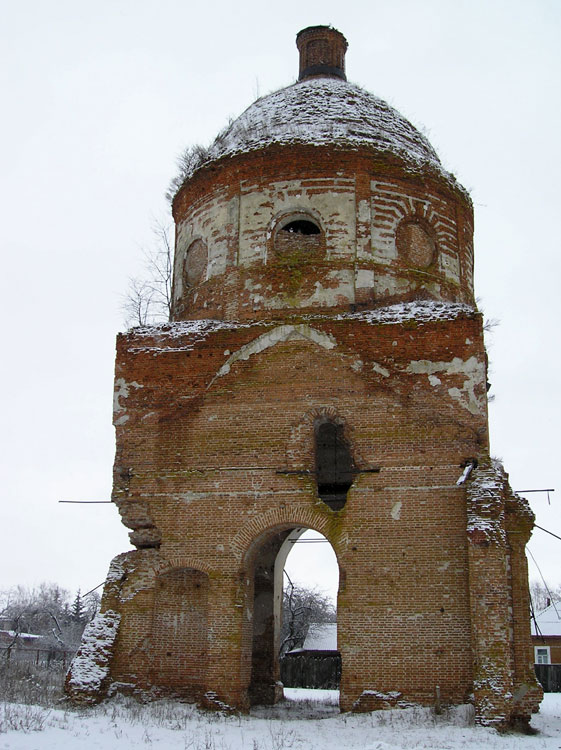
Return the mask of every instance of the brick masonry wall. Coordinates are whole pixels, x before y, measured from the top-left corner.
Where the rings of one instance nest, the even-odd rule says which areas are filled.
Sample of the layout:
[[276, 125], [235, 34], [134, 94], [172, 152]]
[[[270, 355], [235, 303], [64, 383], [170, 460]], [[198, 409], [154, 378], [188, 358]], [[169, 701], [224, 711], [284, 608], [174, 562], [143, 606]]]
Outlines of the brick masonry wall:
[[[173, 692], [211, 707], [247, 709], [251, 701], [278, 698], [276, 646], [278, 580], [275, 560], [288, 534], [297, 529], [314, 528], [329, 540], [339, 561], [338, 641], [342, 659], [340, 706], [346, 711], [377, 705], [396, 690], [404, 700], [432, 704], [438, 687], [441, 702], [459, 703], [475, 697], [477, 720], [488, 725], [528, 719], [542, 695], [532, 673], [524, 547], [534, 521], [526, 502], [511, 493], [506, 475], [490, 463], [487, 424], [487, 364], [480, 317], [473, 306], [473, 223], [471, 203], [463, 191], [420, 166], [415, 174], [392, 155], [376, 156], [366, 150], [291, 145], [225, 158], [199, 170], [176, 195], [173, 208], [177, 225], [172, 324], [134, 330], [118, 337], [115, 376], [114, 420], [116, 435], [113, 499], [137, 549], [113, 560], [101, 607], [121, 615], [110, 667], [111, 680], [123, 689]], [[335, 512], [319, 498], [315, 475], [315, 423], [327, 419], [341, 425], [356, 471], [343, 508]], [[281, 230], [288, 221], [314, 222], [319, 234], [286, 236]], [[457, 482], [467, 464], [476, 467], [464, 483]]]
[[[295, 528], [313, 528], [326, 535], [339, 562], [338, 641], [342, 658], [341, 709], [348, 710], [368, 704], [368, 695], [399, 691], [404, 700], [433, 704], [437, 685], [443, 702], [460, 703], [474, 693], [480, 723], [503, 724], [517, 717], [527, 721], [541, 695], [530, 673], [529, 629], [526, 625], [527, 579], [522, 552], [533, 519], [525, 503], [509, 491], [507, 478], [489, 464], [486, 403], [486, 364], [480, 314], [459, 311], [428, 320], [414, 317], [383, 323], [365, 314], [242, 324], [201, 322], [134, 330], [117, 338], [115, 417], [117, 436], [114, 499], [138, 549], [114, 561], [102, 605], [122, 614], [111, 667], [113, 682], [134, 688], [177, 693], [213, 706], [247, 709], [252, 693], [275, 700], [278, 671], [273, 652], [274, 587], [267, 583], [273, 574], [272, 561], [286, 533]], [[342, 424], [357, 472], [343, 509], [335, 512], [318, 498], [314, 475], [314, 422], [326, 416]], [[481, 465], [465, 485], [456, 484], [465, 464], [478, 459]]]
[[[209, 602], [222, 614], [212, 625], [212, 640], [201, 673], [212, 669], [213, 643], [217, 652], [215, 668], [230, 675], [219, 682], [223, 701], [243, 706], [250, 677], [251, 627], [245, 614], [252, 611], [253, 576], [247, 556], [256, 539], [285, 527], [307, 526], [323, 532], [336, 550], [341, 571], [338, 626], [343, 660], [342, 707], [348, 710], [364, 690], [401, 690], [409, 699], [431, 702], [437, 683], [445, 700], [462, 701], [471, 688], [472, 662], [467, 567], [465, 490], [455, 484], [466, 459], [487, 451], [484, 359], [479, 315], [467, 315], [456, 320], [420, 324], [376, 325], [360, 320], [323, 319], [284, 327], [284, 340], [274, 324], [218, 328], [211, 333], [179, 336], [174, 329], [119, 337], [117, 361], [115, 500], [141, 546], [159, 543], [158, 559], [181, 561], [180, 565], [209, 571]], [[335, 513], [319, 500], [311, 472], [314, 466], [313, 421], [321, 413], [342, 419], [358, 470], [380, 469], [356, 476], [344, 510]], [[119, 680], [130, 681], [129, 655], [161, 631], [139, 611], [154, 605], [158, 595], [142, 588], [127, 601], [118, 647]], [[156, 680], [146, 672], [146, 681], [164, 685], [179, 684], [189, 672], [177, 662], [178, 675], [173, 677], [171, 662]], [[234, 354], [261, 337], [263, 350], [236, 360]], [[154, 665], [158, 647], [149, 646]]]
[[[354, 306], [366, 308], [385, 303], [422, 298], [473, 303], [473, 209], [463, 193], [427, 176], [413, 176], [396, 163], [378, 161], [366, 149], [349, 151], [305, 146], [293, 146], [289, 149], [276, 147], [223, 160], [222, 164], [200, 170], [179, 193], [173, 206], [177, 229], [172, 317], [178, 320], [194, 318], [245, 319], [278, 317], [281, 311], [296, 309], [302, 312], [334, 307], [347, 310]], [[285, 216], [299, 212], [309, 215], [322, 228], [323, 248], [321, 254], [292, 253], [289, 258], [275, 247], [275, 229]], [[436, 245], [434, 261], [427, 267], [419, 267], [395, 247], [395, 232], [401, 222], [416, 221], [429, 230]], [[189, 249], [198, 239], [208, 247], [208, 263], [204, 282], [184, 288], [184, 267]]]

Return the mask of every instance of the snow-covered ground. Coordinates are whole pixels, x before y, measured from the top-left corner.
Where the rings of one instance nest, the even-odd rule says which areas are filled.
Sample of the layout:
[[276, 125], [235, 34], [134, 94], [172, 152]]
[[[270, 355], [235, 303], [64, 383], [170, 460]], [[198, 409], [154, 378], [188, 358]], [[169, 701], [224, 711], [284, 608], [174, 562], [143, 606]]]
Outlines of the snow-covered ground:
[[97, 707], [82, 710], [68, 709], [52, 710], [14, 704], [0, 704], [0, 750], [113, 750], [138, 750], [144, 747], [156, 747], [167, 750], [304, 750], [332, 748], [344, 750], [410, 750], [414, 749], [447, 750], [523, 750], [558, 750], [561, 746], [561, 694], [546, 694], [540, 713], [534, 717], [532, 724], [539, 732], [531, 736], [512, 733], [498, 734], [495, 730], [473, 726], [470, 707], [461, 706], [436, 717], [430, 709], [410, 708], [356, 715], [338, 714], [336, 691], [313, 691], [286, 689], [287, 701], [271, 709], [258, 709], [250, 716], [225, 716], [205, 713], [185, 704], [163, 701], [142, 705], [126, 700], [114, 700]]

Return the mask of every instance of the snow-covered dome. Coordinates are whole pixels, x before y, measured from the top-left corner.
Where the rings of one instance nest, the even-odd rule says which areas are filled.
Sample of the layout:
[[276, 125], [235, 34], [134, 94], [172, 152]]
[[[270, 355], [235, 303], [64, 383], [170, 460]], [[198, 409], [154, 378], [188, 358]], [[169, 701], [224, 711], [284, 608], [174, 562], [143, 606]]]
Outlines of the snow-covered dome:
[[402, 115], [384, 101], [353, 84], [335, 77], [315, 77], [306, 79], [257, 100], [224, 130], [218, 136], [208, 150], [206, 161], [263, 148], [275, 144], [305, 144], [321, 146], [327, 145], [339, 147], [367, 147], [378, 153], [395, 155], [414, 166], [428, 166], [443, 172], [438, 156], [426, 138]]
[[311, 313], [371, 309], [385, 305], [423, 301], [473, 304], [472, 206], [468, 195], [443, 168], [428, 139], [397, 111], [381, 99], [346, 80], [345, 66], [346, 38], [337, 30], [324, 25], [301, 30], [295, 39], [300, 54], [298, 82], [258, 99], [216, 137], [208, 148], [198, 146], [187, 150], [180, 162], [181, 173], [173, 184], [172, 210], [177, 227], [172, 318], [177, 321], [197, 317], [238, 320], [280, 316], [287, 310]]
[[346, 38], [338, 31], [326, 25], [305, 28], [296, 36], [300, 57], [298, 82], [258, 99], [218, 134], [213, 143], [207, 148], [199, 146], [187, 150], [180, 161], [180, 174], [172, 183], [171, 195], [201, 168], [225, 157], [237, 156], [274, 146], [304, 145], [342, 149], [368, 149], [373, 155], [402, 165], [408, 172], [439, 177], [463, 192], [453, 176], [443, 168], [437, 155], [427, 138], [396, 110], [382, 99], [347, 81], [345, 69]]

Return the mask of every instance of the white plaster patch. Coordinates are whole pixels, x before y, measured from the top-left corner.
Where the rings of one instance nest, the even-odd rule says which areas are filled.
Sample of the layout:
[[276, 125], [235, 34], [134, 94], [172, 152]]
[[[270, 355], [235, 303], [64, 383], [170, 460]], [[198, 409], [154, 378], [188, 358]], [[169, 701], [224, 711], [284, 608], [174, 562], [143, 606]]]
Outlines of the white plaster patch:
[[125, 399], [129, 396], [131, 387], [138, 389], [144, 387], [135, 381], [128, 383], [122, 378], [118, 378], [115, 382], [115, 386], [113, 404], [113, 412], [115, 413], [125, 410], [125, 406], [120, 403], [119, 399]]
[[266, 298], [261, 294], [256, 291], [261, 289], [263, 285], [256, 283], [251, 279], [246, 279], [244, 286], [246, 290], [250, 293], [250, 299], [253, 306], [259, 306], [263, 303], [266, 302]]
[[183, 493], [177, 493], [175, 496], [177, 499], [185, 503], [190, 503], [202, 500], [208, 499], [210, 493], [202, 492], [187, 491]]
[[429, 382], [433, 387], [441, 384], [442, 381], [436, 376], [434, 375], [429, 375], [428, 378]]
[[351, 365], [351, 369], [356, 372], [360, 372], [362, 370], [363, 366], [363, 362], [360, 360], [354, 360]]
[[465, 361], [458, 357], [449, 362], [424, 360], [412, 361], [405, 370], [410, 373], [431, 375], [437, 372], [442, 372], [446, 375], [466, 375], [462, 389], [454, 387], [448, 389], [448, 395], [472, 414], [480, 414], [484, 408], [484, 399], [476, 397], [475, 386], [485, 382], [485, 365], [474, 356]]
[[459, 262], [456, 255], [451, 256], [451, 255], [440, 253], [440, 268], [446, 277], [456, 283], [460, 282]]
[[376, 277], [375, 282], [375, 292], [376, 296], [392, 296], [405, 293], [411, 289], [413, 282], [408, 278], [397, 277], [392, 274], [383, 274], [379, 273]]
[[392, 506], [391, 515], [394, 520], [400, 520], [401, 515], [402, 503], [401, 501], [398, 501]]
[[280, 295], [269, 297], [253, 293], [256, 287], [251, 279], [246, 280], [245, 287], [250, 293], [253, 306], [263, 305], [266, 309], [283, 309], [287, 307], [320, 307], [341, 305], [343, 298], [348, 305], [354, 301], [354, 271], [346, 270], [331, 270], [325, 275], [328, 284], [325, 288], [320, 281], [316, 281], [313, 292], [307, 297], [288, 298]]
[[114, 422], [115, 426], [119, 426], [125, 423], [129, 420], [129, 415], [124, 415], [120, 417]]
[[379, 374], [386, 378], [390, 376], [390, 371], [385, 368], [379, 364], [373, 361], [372, 365], [372, 369]]
[[370, 205], [368, 200], [362, 200], [358, 202], [358, 218], [360, 222], [366, 223], [370, 223], [371, 214], [370, 209]]
[[374, 288], [374, 271], [366, 269], [358, 269], [356, 276], [356, 288]]
[[444, 572], [449, 568], [450, 564], [450, 562], [449, 561], [445, 561], [445, 562], [437, 568], [438, 572]]
[[218, 377], [225, 375], [230, 372], [231, 367], [236, 361], [248, 359], [252, 356], [274, 346], [279, 343], [291, 340], [300, 340], [309, 341], [318, 345], [325, 349], [330, 350], [336, 347], [337, 343], [333, 336], [323, 333], [303, 324], [298, 325], [283, 325], [263, 334], [233, 353], [219, 370], [211, 383]]

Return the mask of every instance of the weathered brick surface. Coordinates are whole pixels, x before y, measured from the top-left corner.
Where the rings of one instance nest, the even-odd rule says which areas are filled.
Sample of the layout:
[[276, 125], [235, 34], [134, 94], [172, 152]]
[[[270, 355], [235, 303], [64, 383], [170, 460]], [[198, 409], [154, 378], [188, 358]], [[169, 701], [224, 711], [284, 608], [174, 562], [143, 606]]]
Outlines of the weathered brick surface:
[[[365, 690], [388, 693], [399, 689], [405, 700], [432, 703], [438, 684], [443, 701], [461, 702], [473, 691], [475, 645], [491, 637], [501, 644], [504, 696], [515, 680], [511, 660], [511, 596], [504, 539], [494, 552], [484, 545], [481, 559], [476, 559], [467, 535], [466, 488], [455, 484], [467, 460], [487, 456], [486, 373], [480, 315], [467, 312], [452, 320], [384, 324], [369, 322], [364, 315], [250, 324], [189, 327], [182, 324], [130, 332], [119, 337], [116, 370], [116, 412], [117, 446], [114, 499], [133, 535], [149, 531], [155, 541], [132, 560], [118, 594], [106, 593], [107, 606], [118, 606], [123, 616], [113, 666], [113, 680], [199, 697], [212, 690], [224, 704], [247, 707], [251, 676], [255, 571], [263, 544], [272, 536], [299, 526], [317, 529], [331, 542], [339, 562], [338, 632], [343, 664], [340, 707], [350, 710]], [[314, 419], [323, 413], [342, 420], [358, 471], [343, 511], [333, 512], [318, 498], [314, 476]], [[500, 705], [502, 719], [509, 713], [507, 696]], [[521, 651], [529, 645], [524, 632], [518, 634]], [[517, 583], [519, 596], [524, 584], [523, 575]]]
[[[436, 168], [358, 147], [273, 143], [264, 148], [222, 157], [197, 170], [176, 195], [173, 208], [177, 226], [172, 324], [135, 329], [118, 337], [115, 376], [116, 451], [113, 498], [138, 550], [113, 560], [101, 608], [120, 615], [119, 631], [107, 657], [110, 680], [120, 688], [176, 693], [211, 707], [247, 709], [249, 703], [279, 698], [277, 653], [282, 566], [290, 535], [308, 527], [325, 534], [339, 561], [338, 642], [342, 658], [341, 709], [367, 710], [415, 701], [425, 704], [475, 701], [478, 721], [489, 725], [527, 719], [541, 699], [531, 666], [525, 546], [534, 520], [526, 502], [511, 493], [505, 473], [489, 460], [486, 362], [481, 317], [473, 305], [473, 209], [464, 191]], [[338, 426], [354, 472], [344, 508], [335, 511], [318, 495], [316, 426], [327, 421]], [[318, 231], [301, 235], [284, 230], [292, 222]]]
[[[256, 152], [223, 159], [220, 165], [201, 169], [181, 190], [173, 204], [177, 228], [173, 297], [175, 319], [210, 318], [233, 320], [280, 317], [290, 311], [310, 312], [328, 308], [348, 310], [413, 299], [428, 299], [473, 303], [473, 231], [472, 206], [463, 192], [424, 174], [413, 179], [399, 163], [375, 161], [367, 148], [349, 150], [301, 145], [270, 147]], [[285, 216], [299, 212], [310, 216], [322, 228], [322, 254], [280, 252], [275, 242], [276, 229]], [[429, 267], [418, 268], [396, 248], [395, 235], [400, 223], [415, 221], [430, 231], [438, 248]], [[184, 287], [185, 265], [190, 248], [202, 240], [208, 249], [208, 267], [202, 284]]]

